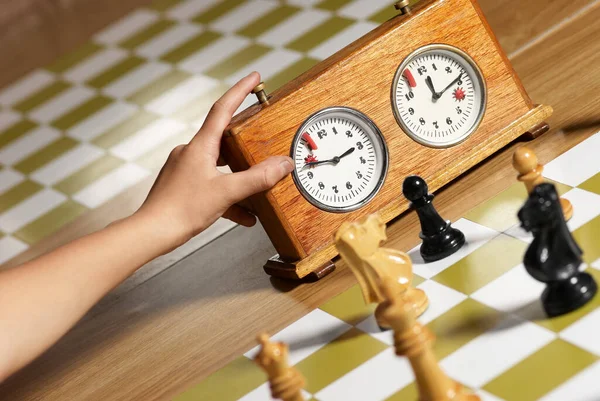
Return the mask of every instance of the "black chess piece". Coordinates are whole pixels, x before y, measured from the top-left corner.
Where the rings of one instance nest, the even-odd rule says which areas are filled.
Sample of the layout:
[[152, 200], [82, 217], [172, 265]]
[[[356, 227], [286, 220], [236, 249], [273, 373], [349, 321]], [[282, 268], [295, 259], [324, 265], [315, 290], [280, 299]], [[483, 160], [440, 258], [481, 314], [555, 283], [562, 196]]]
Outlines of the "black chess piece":
[[411, 203], [411, 207], [415, 208], [420, 220], [421, 228], [420, 238], [423, 240], [420, 250], [421, 255], [426, 262], [436, 261], [445, 258], [459, 250], [465, 243], [465, 235], [459, 230], [452, 227], [450, 222], [443, 219], [436, 210], [433, 205], [434, 194], [428, 194], [428, 187], [425, 181], [421, 178], [417, 176], [408, 176], [403, 183], [403, 194]]
[[582, 251], [571, 234], [565, 221], [557, 191], [553, 184], [544, 183], [535, 187], [518, 213], [518, 217], [523, 228], [533, 234], [534, 239], [526, 251], [524, 259], [524, 265], [528, 273], [537, 280], [547, 284], [546, 288], [542, 294], [542, 303], [545, 311], [549, 317], [558, 316], [576, 310], [591, 300], [597, 292], [597, 285], [592, 276], [579, 270], [582, 260]]

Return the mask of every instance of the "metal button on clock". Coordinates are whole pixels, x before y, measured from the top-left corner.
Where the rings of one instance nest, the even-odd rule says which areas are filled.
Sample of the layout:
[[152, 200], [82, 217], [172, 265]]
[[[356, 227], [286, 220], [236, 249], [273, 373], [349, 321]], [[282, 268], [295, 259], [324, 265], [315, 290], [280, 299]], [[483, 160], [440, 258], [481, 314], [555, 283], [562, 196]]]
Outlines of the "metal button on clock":
[[380, 131], [368, 117], [359, 111], [345, 107], [331, 107], [320, 111], [309, 117], [299, 129], [292, 143], [291, 155], [295, 163], [293, 178], [298, 189], [309, 202], [323, 210], [333, 212], [347, 212], [358, 209], [367, 203], [377, 194], [384, 182], [388, 168], [388, 150], [384, 139]]

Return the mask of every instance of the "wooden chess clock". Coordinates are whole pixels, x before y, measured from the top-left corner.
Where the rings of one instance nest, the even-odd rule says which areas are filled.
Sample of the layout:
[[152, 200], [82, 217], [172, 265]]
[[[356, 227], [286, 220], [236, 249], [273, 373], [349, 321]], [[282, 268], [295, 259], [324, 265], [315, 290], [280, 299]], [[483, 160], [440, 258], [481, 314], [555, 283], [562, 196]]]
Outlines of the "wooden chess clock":
[[332, 260], [337, 254], [333, 241], [334, 234], [344, 221], [356, 220], [377, 211], [386, 223], [408, 209], [408, 203], [402, 196], [401, 187], [405, 177], [415, 174], [424, 178], [433, 192], [438, 189], [521, 135], [535, 137], [549, 129], [544, 122], [552, 113], [551, 107], [533, 104], [490, 28], [476, 0], [423, 0], [410, 10], [408, 0], [397, 2], [398, 15], [268, 96], [262, 84], [255, 89], [259, 102], [237, 115], [226, 130], [223, 142], [223, 156], [234, 172], [244, 170], [274, 155], [290, 155], [295, 161], [296, 170], [271, 190], [251, 198], [247, 206], [257, 215], [279, 254], [266, 262], [265, 271], [274, 276], [297, 279], [311, 275], [318, 279], [334, 269]]

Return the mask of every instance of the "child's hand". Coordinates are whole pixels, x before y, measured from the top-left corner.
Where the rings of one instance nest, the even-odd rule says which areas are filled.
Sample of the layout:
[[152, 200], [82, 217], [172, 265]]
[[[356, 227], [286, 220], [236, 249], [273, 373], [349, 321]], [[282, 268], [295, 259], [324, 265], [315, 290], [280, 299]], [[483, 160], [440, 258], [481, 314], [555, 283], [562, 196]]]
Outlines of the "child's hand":
[[171, 243], [171, 249], [184, 243], [207, 228], [222, 216], [245, 226], [255, 225], [256, 218], [236, 203], [252, 195], [269, 189], [293, 170], [292, 159], [286, 156], [278, 156], [272, 157], [252, 167], [247, 171], [230, 174], [224, 174], [217, 170], [221, 139], [224, 130], [245, 98], [260, 81], [260, 75], [254, 72], [236, 84], [214, 104], [202, 127], [188, 145], [180, 145], [172, 151], [148, 196], [138, 213], [147, 216], [154, 222], [153, 226], [163, 231]]

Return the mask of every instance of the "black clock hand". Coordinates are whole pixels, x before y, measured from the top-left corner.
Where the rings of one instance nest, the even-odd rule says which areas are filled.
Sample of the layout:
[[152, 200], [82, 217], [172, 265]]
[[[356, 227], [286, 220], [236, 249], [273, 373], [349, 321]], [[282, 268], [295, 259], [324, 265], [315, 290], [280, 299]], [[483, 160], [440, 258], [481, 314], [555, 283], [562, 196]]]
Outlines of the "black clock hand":
[[439, 99], [448, 89], [449, 89], [455, 84], [459, 81], [461, 80], [463, 73], [462, 71], [459, 76], [447, 86], [444, 90], [437, 94]]
[[353, 147], [349, 149], [341, 155], [333, 159], [337, 159], [338, 161], [347, 156], [351, 154], [355, 151], [355, 148]]
[[436, 91], [435, 90], [434, 85], [430, 76], [427, 76], [425, 80], [428, 87], [432, 93], [432, 98], [434, 101], [438, 99], [437, 95], [438, 95]]
[[305, 165], [301, 168], [304, 169], [308, 167], [313, 167], [324, 164], [337, 164], [335, 160], [334, 159], [330, 159], [328, 160], [318, 161], [305, 163]]
[[341, 160], [343, 158], [351, 154], [356, 150], [353, 146], [341, 155], [328, 160], [318, 161], [306, 163], [303, 167], [303, 168], [316, 166], [324, 164], [332, 164], [337, 165]]

